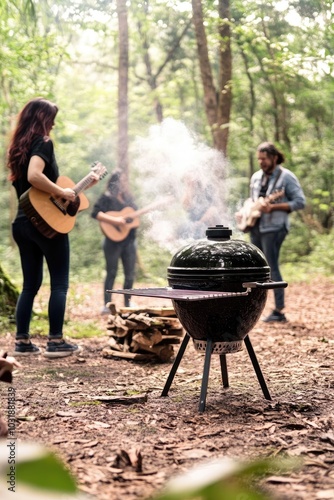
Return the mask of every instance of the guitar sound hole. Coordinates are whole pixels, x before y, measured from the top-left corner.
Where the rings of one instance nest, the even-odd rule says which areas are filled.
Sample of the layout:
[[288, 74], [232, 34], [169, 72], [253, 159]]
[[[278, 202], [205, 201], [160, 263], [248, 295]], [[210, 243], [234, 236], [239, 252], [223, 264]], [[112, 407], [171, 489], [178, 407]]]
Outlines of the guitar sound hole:
[[80, 201], [79, 197], [77, 197], [74, 202], [70, 202], [67, 208], [67, 214], [71, 216], [75, 216], [77, 213], [79, 208], [80, 202]]
[[129, 217], [126, 217], [125, 221], [126, 219], [126, 223], [128, 223], [128, 224], [133, 222], [133, 218]]
[[62, 199], [58, 201], [57, 199], [52, 196], [51, 195], [50, 200], [63, 214], [64, 215], [66, 215], [66, 208], [60, 203], [62, 202], [66, 202], [66, 200]]

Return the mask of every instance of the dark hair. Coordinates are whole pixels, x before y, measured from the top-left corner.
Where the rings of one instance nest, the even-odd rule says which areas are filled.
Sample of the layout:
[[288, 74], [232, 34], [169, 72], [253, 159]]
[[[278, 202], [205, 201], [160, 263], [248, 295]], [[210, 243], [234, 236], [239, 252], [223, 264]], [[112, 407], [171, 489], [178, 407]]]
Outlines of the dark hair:
[[133, 203], [134, 201], [133, 197], [128, 188], [127, 184], [121, 179], [123, 175], [125, 175], [123, 171], [118, 167], [111, 175], [107, 182], [107, 188], [105, 192], [106, 196], [115, 197], [121, 195], [123, 201], [129, 204]]
[[39, 136], [43, 137], [48, 136], [51, 130], [59, 108], [53, 103], [43, 98], [39, 97], [33, 99], [26, 104], [18, 115], [17, 125], [14, 131], [8, 151], [8, 155], [7, 166], [10, 170], [10, 180], [15, 180], [21, 176], [21, 168], [27, 161], [29, 150], [34, 139]]
[[111, 175], [107, 182], [107, 192], [114, 196], [116, 196], [119, 194], [121, 186], [120, 183], [121, 174], [122, 174], [121, 170], [117, 169]]
[[275, 145], [269, 142], [263, 142], [258, 146], [257, 151], [260, 152], [264, 152], [268, 154], [266, 155], [273, 157], [273, 156], [277, 156], [277, 164], [281, 164], [284, 163], [285, 159], [283, 153], [278, 150], [275, 146]]

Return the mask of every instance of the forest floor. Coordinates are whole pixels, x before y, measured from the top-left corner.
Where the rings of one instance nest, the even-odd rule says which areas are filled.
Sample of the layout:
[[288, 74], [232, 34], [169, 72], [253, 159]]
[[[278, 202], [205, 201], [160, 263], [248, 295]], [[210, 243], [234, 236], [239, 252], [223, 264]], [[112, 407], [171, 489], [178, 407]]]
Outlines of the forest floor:
[[[102, 335], [79, 340], [84, 349], [79, 355], [59, 360], [49, 360], [41, 356], [19, 360], [24, 366], [15, 373], [14, 384], [16, 390], [17, 438], [44, 443], [62, 457], [78, 481], [79, 488], [91, 498], [102, 500], [145, 500], [161, 489], [169, 478], [210, 458], [229, 457], [246, 460], [282, 454], [302, 457], [302, 467], [288, 474], [268, 477], [261, 482], [276, 498], [293, 500], [334, 499], [334, 281], [322, 278], [311, 283], [292, 284], [286, 290], [286, 314], [289, 322], [267, 324], [260, 320], [249, 335], [273, 400], [264, 398], [246, 350], [228, 355], [227, 359], [230, 388], [222, 387], [219, 356], [212, 355], [205, 413], [198, 412], [204, 357], [189, 343], [167, 397], [160, 397], [172, 363], [142, 363], [120, 359], [105, 359], [101, 350], [108, 345], [107, 316], [100, 316], [101, 284], [82, 285], [68, 304], [69, 317], [74, 320], [98, 323]], [[128, 405], [96, 402], [95, 398], [102, 396], [130, 396], [147, 395], [145, 402]], [[142, 471], [138, 472], [134, 466], [119, 459], [127, 455], [142, 458]], [[168, 300], [138, 298], [137, 305], [171, 305]], [[0, 338], [0, 348], [11, 350], [13, 335], [5, 332]], [[264, 315], [272, 309], [272, 292], [269, 293]], [[45, 337], [39, 336], [34, 340], [41, 347], [45, 345]], [[0, 397], [5, 397], [5, 384], [1, 384]], [[115, 301], [121, 303], [121, 295]]]

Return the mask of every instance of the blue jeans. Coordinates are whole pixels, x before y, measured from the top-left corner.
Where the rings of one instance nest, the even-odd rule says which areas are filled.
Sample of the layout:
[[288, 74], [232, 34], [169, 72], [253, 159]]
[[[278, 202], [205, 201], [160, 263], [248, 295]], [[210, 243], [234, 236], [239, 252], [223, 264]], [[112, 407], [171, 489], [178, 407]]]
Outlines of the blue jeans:
[[[128, 289], [132, 288], [135, 276], [136, 252], [136, 246], [135, 239], [126, 239], [120, 242], [115, 242], [105, 237], [103, 244], [103, 247], [106, 264], [106, 276], [104, 284], [104, 302], [105, 304], [111, 301], [111, 294], [106, 291], [113, 289], [114, 282], [117, 274], [119, 258], [121, 259], [124, 273], [124, 280], [123, 289]], [[129, 306], [130, 299], [130, 295], [124, 295], [124, 300], [125, 306]]]
[[29, 330], [34, 300], [40, 288], [43, 278], [43, 260], [45, 256], [50, 276], [50, 284], [51, 290], [48, 305], [49, 331], [49, 338], [62, 338], [67, 294], [69, 283], [69, 240], [68, 235], [60, 235], [52, 239], [44, 237], [26, 218], [14, 220], [12, 230], [13, 237], [19, 248], [23, 278], [23, 287], [16, 306], [16, 339], [29, 339]]
[[[259, 224], [256, 224], [252, 229], [250, 234], [252, 243], [258, 247], [264, 254], [267, 260], [271, 270], [271, 279], [275, 281], [282, 281], [282, 278], [279, 266], [279, 258], [280, 250], [287, 233], [286, 228], [283, 228], [276, 232], [260, 233], [259, 228]], [[274, 289], [275, 307], [278, 310], [282, 310], [285, 305], [285, 299], [284, 288]]]

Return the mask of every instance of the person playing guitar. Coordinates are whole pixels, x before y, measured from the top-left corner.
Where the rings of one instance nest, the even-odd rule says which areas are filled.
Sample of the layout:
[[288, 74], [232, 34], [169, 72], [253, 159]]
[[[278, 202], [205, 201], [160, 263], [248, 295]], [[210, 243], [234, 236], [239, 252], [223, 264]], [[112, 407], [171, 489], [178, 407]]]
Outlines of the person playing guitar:
[[[18, 210], [12, 225], [12, 235], [19, 249], [23, 276], [23, 287], [17, 302], [15, 315], [16, 329], [15, 356], [38, 355], [41, 349], [31, 342], [29, 330], [34, 300], [42, 283], [44, 259], [46, 260], [50, 277], [50, 296], [48, 306], [49, 329], [46, 349], [43, 354], [49, 358], [65, 357], [79, 351], [79, 346], [63, 340], [63, 328], [67, 294], [69, 283], [69, 263], [70, 259], [69, 238], [67, 232], [50, 238], [40, 232], [35, 217], [29, 218], [18, 202]], [[49, 136], [55, 123], [58, 107], [47, 99], [37, 97], [28, 102], [21, 111], [9, 145], [7, 165], [9, 172], [9, 179], [15, 188], [18, 201], [24, 193], [33, 189], [43, 192], [54, 198], [58, 197], [65, 201], [72, 202], [76, 200], [77, 194], [72, 187], [64, 187], [57, 183], [60, 176], [55, 156], [53, 142]], [[99, 176], [93, 173], [85, 187], [86, 189], [99, 181]]]
[[[127, 188], [126, 177], [124, 173], [120, 169], [116, 169], [112, 174], [107, 183], [106, 191], [99, 198], [94, 205], [91, 216], [105, 226], [110, 226], [110, 231], [106, 230], [104, 232], [103, 250], [105, 255], [106, 271], [103, 294], [104, 300], [104, 306], [102, 310], [102, 314], [106, 314], [110, 312], [106, 305], [111, 300], [111, 295], [107, 290], [113, 289], [113, 285], [117, 274], [119, 259], [121, 259], [124, 273], [124, 289], [132, 288], [135, 276], [136, 252], [136, 228], [138, 224], [132, 219], [117, 213], [127, 208], [135, 211], [137, 207], [132, 195]], [[130, 304], [130, 296], [124, 294], [124, 303], [127, 308]], [[112, 234], [120, 235], [113, 240]], [[128, 230], [127, 225], [133, 226]]]
[[[257, 147], [257, 157], [260, 169], [253, 174], [250, 183], [250, 200], [254, 203], [256, 208], [251, 224], [246, 224], [242, 230], [249, 230], [251, 243], [257, 246], [264, 253], [271, 270], [271, 278], [275, 281], [282, 281], [279, 262], [280, 249], [290, 228], [289, 216], [291, 212], [304, 209], [306, 201], [304, 193], [298, 179], [293, 172], [282, 166], [285, 160], [283, 153], [273, 144], [269, 142], [264, 142]], [[269, 316], [264, 319], [265, 322], [283, 322], [287, 321], [283, 310], [285, 306], [284, 288], [274, 289], [275, 308]], [[237, 224], [241, 225], [242, 213], [238, 212], [236, 216]]]

